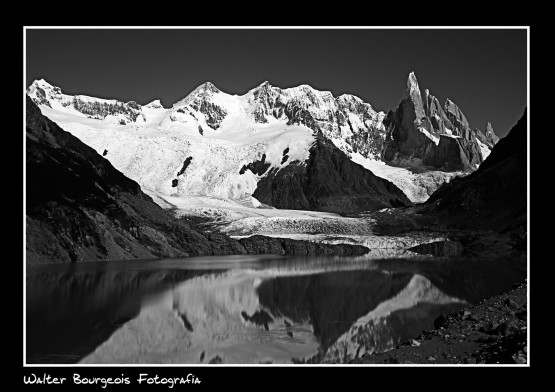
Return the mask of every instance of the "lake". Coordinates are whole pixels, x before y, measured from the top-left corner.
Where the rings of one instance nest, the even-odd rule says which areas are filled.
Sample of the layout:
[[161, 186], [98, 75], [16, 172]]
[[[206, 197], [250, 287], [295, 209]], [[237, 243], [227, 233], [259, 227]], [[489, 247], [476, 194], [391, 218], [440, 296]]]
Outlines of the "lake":
[[291, 257], [267, 256], [231, 256], [26, 266], [26, 302], [25, 343], [26, 363], [139, 364], [216, 364], [345, 363], [365, 353], [385, 351], [433, 327], [433, 322], [440, 314], [453, 312], [505, 290], [526, 277], [526, 265], [507, 258], [488, 260], [426, 257], [378, 259], [363, 257]]

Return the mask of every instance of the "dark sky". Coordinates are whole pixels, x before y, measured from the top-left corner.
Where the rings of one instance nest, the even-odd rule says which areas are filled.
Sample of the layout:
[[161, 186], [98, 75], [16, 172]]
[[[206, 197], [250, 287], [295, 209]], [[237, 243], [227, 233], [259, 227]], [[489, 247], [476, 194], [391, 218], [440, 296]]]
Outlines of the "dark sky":
[[527, 31], [522, 29], [234, 29], [26, 29], [26, 85], [39, 78], [43, 78], [67, 94], [81, 94], [124, 101], [135, 100], [142, 105], [159, 98], [167, 108], [206, 81], [210, 81], [223, 91], [232, 94], [243, 94], [266, 80], [275, 86], [283, 88], [306, 84], [320, 90], [330, 90], [335, 97], [347, 92], [358, 96], [378, 110], [386, 111], [396, 107], [404, 92], [409, 71], [415, 71], [422, 91], [427, 88], [443, 103], [447, 97], [457, 103], [473, 127], [483, 129], [490, 120], [498, 136], [504, 136], [521, 116], [527, 101]]

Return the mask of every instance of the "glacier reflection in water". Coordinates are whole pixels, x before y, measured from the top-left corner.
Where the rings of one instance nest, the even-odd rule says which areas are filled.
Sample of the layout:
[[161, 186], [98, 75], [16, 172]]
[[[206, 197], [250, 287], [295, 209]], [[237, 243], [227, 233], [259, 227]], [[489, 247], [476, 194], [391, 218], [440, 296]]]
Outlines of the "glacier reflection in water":
[[441, 313], [460, 309], [466, 302], [460, 296], [448, 295], [434, 284], [435, 278], [409, 271], [387, 271], [374, 262], [355, 258], [320, 257], [239, 256], [104, 263], [56, 266], [39, 266], [27, 269], [27, 304], [26, 325], [27, 363], [77, 362], [85, 364], [140, 363], [280, 363], [303, 362], [346, 362], [366, 352], [384, 351], [432, 326], [433, 320]]

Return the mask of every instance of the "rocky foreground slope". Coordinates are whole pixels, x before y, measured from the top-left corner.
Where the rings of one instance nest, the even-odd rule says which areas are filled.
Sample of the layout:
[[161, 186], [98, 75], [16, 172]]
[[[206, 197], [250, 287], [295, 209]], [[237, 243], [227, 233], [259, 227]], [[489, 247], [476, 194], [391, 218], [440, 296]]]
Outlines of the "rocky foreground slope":
[[179, 220], [153, 202], [151, 198], [144, 193], [136, 182], [126, 177], [95, 151], [42, 115], [38, 107], [27, 97], [26, 132], [26, 259], [28, 263], [51, 262], [66, 262], [163, 257], [178, 257], [200, 255], [245, 254], [275, 253], [280, 254], [364, 254], [369, 250], [364, 247], [345, 245], [336, 246], [283, 239], [256, 237], [236, 241], [223, 234], [206, 234]]
[[482, 301], [476, 305], [467, 307], [455, 313], [439, 316], [434, 323], [434, 329], [426, 331], [416, 338], [407, 340], [391, 350], [379, 354], [365, 355], [355, 359], [350, 363], [359, 364], [470, 364], [528, 364], [528, 340], [527, 283], [515, 284], [513, 289], [504, 292], [494, 297]]

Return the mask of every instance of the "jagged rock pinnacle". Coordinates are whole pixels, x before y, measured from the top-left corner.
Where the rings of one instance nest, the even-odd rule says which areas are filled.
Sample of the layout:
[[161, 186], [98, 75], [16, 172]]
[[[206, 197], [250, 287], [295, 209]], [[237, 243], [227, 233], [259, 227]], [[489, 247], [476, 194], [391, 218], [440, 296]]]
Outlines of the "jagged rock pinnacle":
[[409, 75], [407, 83], [407, 87], [409, 90], [418, 89], [419, 92], [419, 89], [418, 82], [414, 72], [411, 72]]
[[423, 103], [417, 79], [414, 72], [410, 72], [407, 82], [407, 89], [405, 93], [404, 99], [409, 99], [413, 102], [416, 116], [416, 118], [422, 118], [424, 115]]

